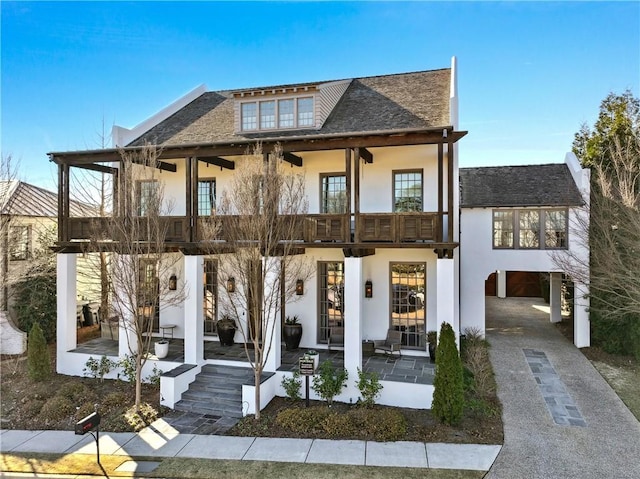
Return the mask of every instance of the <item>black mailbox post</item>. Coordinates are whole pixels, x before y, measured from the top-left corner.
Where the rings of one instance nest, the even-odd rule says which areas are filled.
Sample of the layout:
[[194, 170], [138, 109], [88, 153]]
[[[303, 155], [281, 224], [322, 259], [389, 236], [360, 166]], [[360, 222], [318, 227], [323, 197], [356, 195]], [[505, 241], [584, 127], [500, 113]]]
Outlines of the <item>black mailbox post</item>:
[[100, 464], [99, 443], [99, 427], [101, 419], [100, 415], [97, 411], [90, 414], [76, 423], [75, 428], [75, 435], [85, 435], [88, 431], [92, 435], [96, 442], [97, 454], [97, 463]]

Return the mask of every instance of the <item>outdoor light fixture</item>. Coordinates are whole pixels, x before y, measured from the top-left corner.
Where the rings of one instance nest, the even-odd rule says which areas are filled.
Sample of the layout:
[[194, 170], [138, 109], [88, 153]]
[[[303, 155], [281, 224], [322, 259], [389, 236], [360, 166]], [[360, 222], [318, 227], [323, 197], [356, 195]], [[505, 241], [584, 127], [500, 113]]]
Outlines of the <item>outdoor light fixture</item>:
[[235, 291], [236, 286], [235, 283], [235, 278], [231, 277], [227, 280], [227, 292], [232, 293], [236, 292]]
[[296, 295], [303, 295], [304, 293], [304, 283], [302, 279], [297, 279], [295, 289]]
[[372, 282], [371, 280], [367, 280], [365, 283], [365, 298], [372, 298]]
[[169, 290], [175, 291], [177, 288], [177, 277], [175, 273], [172, 273], [169, 279]]

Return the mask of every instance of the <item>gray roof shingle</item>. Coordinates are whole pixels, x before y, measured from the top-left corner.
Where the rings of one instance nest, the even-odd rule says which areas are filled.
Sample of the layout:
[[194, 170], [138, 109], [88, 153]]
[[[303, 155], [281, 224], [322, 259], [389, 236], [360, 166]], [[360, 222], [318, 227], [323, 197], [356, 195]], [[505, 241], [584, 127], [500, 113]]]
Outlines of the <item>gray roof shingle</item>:
[[[141, 146], [146, 143], [166, 146], [202, 143], [209, 143], [264, 138], [294, 136], [309, 136], [335, 133], [340, 134], [387, 131], [410, 128], [444, 127], [451, 125], [449, 100], [451, 69], [442, 69], [418, 72], [353, 79], [346, 91], [320, 129], [275, 130], [265, 133], [248, 134], [234, 131], [234, 104], [233, 91], [222, 91], [205, 93], [133, 141], [127, 146]], [[264, 88], [279, 89], [283, 85]]]
[[569, 170], [565, 164], [549, 164], [541, 165], [459, 168], [460, 177], [461, 201], [461, 207], [492, 207], [577, 206], [582, 205], [583, 201]]

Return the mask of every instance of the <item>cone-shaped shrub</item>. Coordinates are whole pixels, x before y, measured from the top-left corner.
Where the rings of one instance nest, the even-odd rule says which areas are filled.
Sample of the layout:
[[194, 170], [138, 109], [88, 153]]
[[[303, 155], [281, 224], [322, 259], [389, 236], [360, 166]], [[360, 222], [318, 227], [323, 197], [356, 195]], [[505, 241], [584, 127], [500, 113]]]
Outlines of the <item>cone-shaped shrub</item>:
[[35, 381], [41, 381], [47, 379], [51, 376], [51, 369], [50, 356], [44, 334], [38, 322], [35, 322], [30, 330], [28, 338], [28, 373], [30, 378]]
[[462, 364], [455, 342], [455, 335], [451, 325], [446, 322], [442, 324], [439, 336], [439, 342], [436, 354], [436, 369], [434, 381], [434, 392], [432, 406], [432, 414], [442, 422], [451, 425], [455, 425], [459, 423], [462, 417], [464, 406], [463, 371]]

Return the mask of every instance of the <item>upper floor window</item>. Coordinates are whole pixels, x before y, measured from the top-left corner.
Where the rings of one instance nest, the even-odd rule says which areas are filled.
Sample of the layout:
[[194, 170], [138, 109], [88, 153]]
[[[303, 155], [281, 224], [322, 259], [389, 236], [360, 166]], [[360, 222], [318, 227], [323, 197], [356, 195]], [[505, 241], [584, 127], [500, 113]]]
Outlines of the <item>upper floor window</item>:
[[30, 258], [31, 254], [31, 226], [12, 226], [10, 229], [10, 239], [9, 256], [10, 260], [26, 260]]
[[393, 198], [394, 212], [419, 212], [423, 210], [423, 199], [422, 176], [423, 174], [421, 170], [414, 170], [412, 171], [397, 171], [393, 172]]
[[215, 213], [216, 207], [216, 179], [202, 179], [198, 181], [198, 216], [209, 216]]
[[249, 103], [243, 103], [241, 106], [241, 129], [244, 131], [257, 129], [257, 102], [251, 102]]
[[138, 216], [146, 216], [150, 214], [159, 214], [160, 210], [159, 187], [158, 181], [154, 180], [142, 180], [137, 182], [136, 187], [136, 199]]
[[321, 213], [340, 214], [346, 213], [347, 208], [346, 197], [347, 199], [346, 188], [346, 175], [342, 174], [325, 174], [321, 176]]
[[315, 125], [314, 105], [314, 97], [302, 97], [300, 98], [288, 98], [276, 100], [250, 101], [241, 103], [240, 116], [240, 127], [242, 131], [251, 131], [295, 128], [312, 127]]
[[519, 210], [493, 210], [493, 248], [526, 249], [561, 249], [567, 247], [567, 209], [523, 209]]

